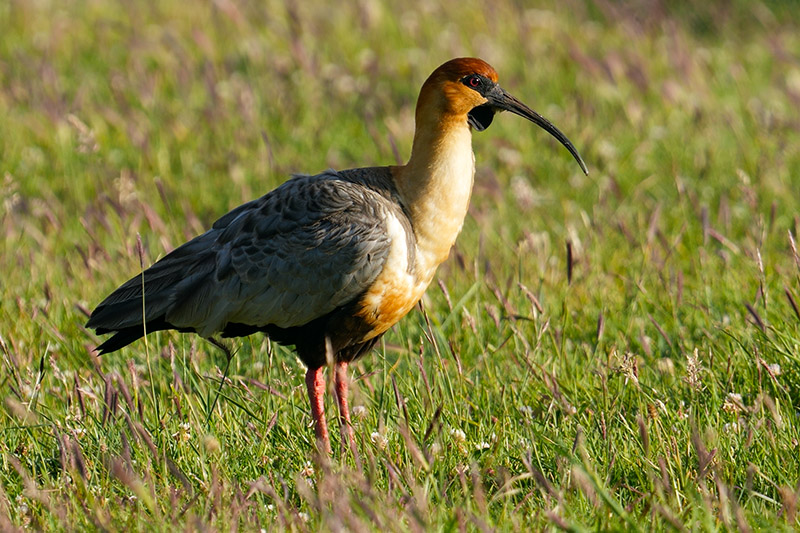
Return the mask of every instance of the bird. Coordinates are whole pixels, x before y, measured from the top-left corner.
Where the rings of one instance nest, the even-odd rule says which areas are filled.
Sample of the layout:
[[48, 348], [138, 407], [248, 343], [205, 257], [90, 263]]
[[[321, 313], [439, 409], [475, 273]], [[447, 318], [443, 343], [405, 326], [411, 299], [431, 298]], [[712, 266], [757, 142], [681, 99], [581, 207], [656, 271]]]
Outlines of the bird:
[[585, 174], [589, 171], [574, 145], [556, 126], [500, 87], [496, 70], [480, 58], [463, 57], [449, 60], [434, 70], [421, 87], [415, 110], [415, 129], [410, 157], [405, 165], [329, 170], [312, 176], [296, 174], [266, 195], [237, 207], [217, 220], [208, 231], [186, 242], [116, 289], [93, 310], [86, 325], [100, 335], [114, 333], [94, 350], [102, 354], [115, 351], [150, 333], [162, 330], [196, 333], [205, 338], [246, 336], [260, 332], [281, 345], [292, 346], [307, 370], [305, 378], [318, 450], [332, 453], [324, 408], [326, 385], [324, 370], [329, 367], [338, 408], [343, 444], [356, 445], [348, 403], [348, 365], [369, 351], [386, 332], [417, 305], [440, 264], [447, 259], [465, 220], [476, 173], [471, 134], [488, 129], [497, 113], [507, 110], [540, 126], [567, 148]]

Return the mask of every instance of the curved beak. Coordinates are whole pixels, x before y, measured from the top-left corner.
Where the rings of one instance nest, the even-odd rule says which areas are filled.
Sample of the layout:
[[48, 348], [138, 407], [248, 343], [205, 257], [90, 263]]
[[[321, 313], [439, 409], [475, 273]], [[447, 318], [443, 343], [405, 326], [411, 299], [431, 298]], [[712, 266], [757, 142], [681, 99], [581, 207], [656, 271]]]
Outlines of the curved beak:
[[531, 121], [539, 126], [549, 133], [565, 146], [579, 164], [583, 172], [588, 176], [588, 170], [577, 150], [571, 142], [558, 128], [545, 118], [502, 89], [499, 85], [495, 85], [495, 87], [485, 95], [488, 101], [488, 105], [497, 110], [506, 110], [518, 115]]

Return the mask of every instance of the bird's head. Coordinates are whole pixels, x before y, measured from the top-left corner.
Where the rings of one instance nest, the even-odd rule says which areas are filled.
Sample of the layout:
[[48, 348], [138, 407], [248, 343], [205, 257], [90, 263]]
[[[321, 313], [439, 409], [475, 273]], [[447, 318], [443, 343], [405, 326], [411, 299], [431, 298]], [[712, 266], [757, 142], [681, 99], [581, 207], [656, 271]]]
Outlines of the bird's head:
[[434, 111], [440, 116], [444, 116], [457, 120], [465, 120], [475, 131], [482, 131], [489, 127], [496, 112], [509, 111], [533, 122], [549, 133], [563, 144], [578, 162], [584, 173], [588, 174], [586, 166], [575, 147], [567, 137], [549, 121], [500, 87], [496, 70], [483, 60], [476, 58], [457, 58], [444, 63], [431, 74], [422, 87], [417, 108], [417, 120], [422, 119], [421, 115]]

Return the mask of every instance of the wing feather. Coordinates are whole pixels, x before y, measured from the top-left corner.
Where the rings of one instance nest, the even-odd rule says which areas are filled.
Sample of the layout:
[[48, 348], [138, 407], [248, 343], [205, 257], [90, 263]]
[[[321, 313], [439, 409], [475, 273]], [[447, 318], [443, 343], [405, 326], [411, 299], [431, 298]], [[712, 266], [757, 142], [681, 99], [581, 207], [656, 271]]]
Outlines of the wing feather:
[[316, 176], [297, 176], [261, 198], [242, 205], [220, 218], [210, 230], [176, 249], [144, 272], [128, 281], [103, 301], [93, 313], [87, 325], [101, 332], [115, 331], [142, 325], [142, 289], [143, 285], [147, 320], [163, 320], [177, 329], [191, 329], [205, 336], [221, 330], [230, 322], [250, 325], [288, 327], [303, 325], [344, 305], [363, 294], [382, 270], [391, 244], [384, 223], [386, 211], [396, 209], [387, 198], [364, 183], [347, 180], [337, 173], [330, 171]]

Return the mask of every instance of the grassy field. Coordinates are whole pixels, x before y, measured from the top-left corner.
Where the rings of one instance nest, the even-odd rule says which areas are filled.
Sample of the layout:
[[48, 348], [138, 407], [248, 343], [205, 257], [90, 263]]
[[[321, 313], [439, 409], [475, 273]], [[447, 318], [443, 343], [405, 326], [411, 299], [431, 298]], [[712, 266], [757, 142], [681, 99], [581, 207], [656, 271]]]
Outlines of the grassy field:
[[[795, 3], [711, 2], [691, 11], [668, 2], [546, 2], [531, 8], [516, 0], [397, 3], [375, 0], [350, 3], [220, 0], [209, 3], [7, 0], [0, 2], [0, 355], [0, 529], [170, 531], [175, 529], [452, 531], [459, 530], [796, 530], [800, 525], [800, 260], [795, 242], [800, 238], [800, 13]], [[237, 205], [265, 193], [293, 173], [394, 163], [410, 153], [416, 92], [432, 69], [453, 56], [478, 55], [497, 67], [504, 87], [557, 124], [576, 143], [591, 171], [586, 178], [564, 148], [536, 127], [508, 113], [474, 138], [477, 172], [472, 207], [457, 245], [423, 301], [425, 312], [414, 311], [353, 369], [358, 455], [336, 451], [330, 460], [315, 456], [301, 365], [290, 352], [258, 335], [230, 343], [236, 353], [223, 384], [226, 358], [220, 350], [194, 335], [160, 333], [100, 359], [91, 352], [100, 340], [83, 327], [87, 312], [115, 287]]]

